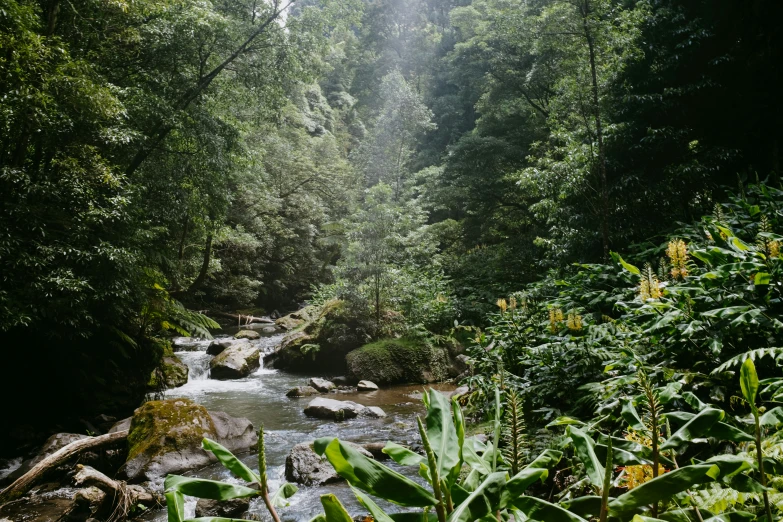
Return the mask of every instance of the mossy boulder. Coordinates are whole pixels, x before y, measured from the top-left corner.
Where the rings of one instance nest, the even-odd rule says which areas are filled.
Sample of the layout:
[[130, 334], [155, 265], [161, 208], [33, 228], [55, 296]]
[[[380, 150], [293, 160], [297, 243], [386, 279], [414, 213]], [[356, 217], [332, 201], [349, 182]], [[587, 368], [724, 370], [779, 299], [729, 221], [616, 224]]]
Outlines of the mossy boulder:
[[152, 372], [148, 385], [150, 389], [154, 390], [175, 388], [187, 384], [189, 371], [187, 366], [175, 355], [168, 355], [163, 357], [160, 366]]
[[350, 352], [346, 357], [349, 378], [371, 381], [378, 384], [438, 382], [447, 379], [453, 372], [453, 366], [448, 349], [433, 346], [417, 340], [404, 339], [384, 339], [368, 344]]
[[245, 330], [241, 330], [234, 335], [234, 339], [239, 339], [256, 340], [261, 338], [260, 333], [256, 331], [248, 329], [243, 329]]
[[279, 318], [275, 322], [276, 325], [285, 330], [290, 331], [295, 330], [300, 327], [313, 320], [318, 314], [317, 308], [311, 305]]
[[234, 451], [247, 450], [257, 442], [252, 425], [247, 419], [237, 419], [220, 412], [212, 414], [203, 407], [186, 398], [147, 402], [136, 410], [132, 419], [128, 436], [128, 457], [120, 472], [120, 476], [134, 482], [159, 480], [171, 473], [178, 473], [207, 465], [214, 457], [200, 447], [204, 436], [215, 440]]
[[210, 361], [210, 377], [214, 379], [236, 379], [245, 377], [260, 367], [260, 356], [258, 347], [246, 342], [244, 343], [236, 343], [231, 345]]
[[316, 314], [311, 306], [299, 312], [299, 317], [310, 317], [294, 330], [288, 333], [274, 353], [266, 356], [264, 360], [264, 366], [302, 372], [325, 372], [342, 373], [345, 368], [345, 355], [368, 341], [368, 325], [361, 323], [343, 301], [331, 300], [318, 309]]

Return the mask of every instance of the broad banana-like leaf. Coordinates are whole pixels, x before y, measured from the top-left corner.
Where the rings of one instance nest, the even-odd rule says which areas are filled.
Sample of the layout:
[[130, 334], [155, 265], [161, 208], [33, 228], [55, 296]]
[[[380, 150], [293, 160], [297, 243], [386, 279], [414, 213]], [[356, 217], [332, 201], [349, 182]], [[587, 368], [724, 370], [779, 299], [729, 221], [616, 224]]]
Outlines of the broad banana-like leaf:
[[737, 511], [733, 511], [735, 512], [721, 514], [705, 519], [705, 522], [748, 522], [756, 519], [756, 515], [747, 512]]
[[218, 443], [207, 438], [202, 439], [202, 448], [213, 453], [224, 466], [236, 476], [248, 482], [255, 483], [259, 483], [260, 479], [252, 470], [238, 459], [226, 448]]
[[632, 429], [639, 432], [646, 433], [648, 430], [630, 399], [625, 399], [622, 403], [621, 415]]
[[[618, 458], [628, 457], [626, 452], [631, 454], [645, 464], [651, 464], [653, 461], [653, 453], [651, 448], [642, 445], [636, 442], [615, 437], [611, 437], [614, 452], [622, 451], [621, 455], [615, 455], [614, 462], [619, 463]], [[609, 437], [604, 434], [599, 434], [598, 439], [598, 443], [595, 448], [596, 455], [601, 459], [601, 462], [605, 462], [606, 451], [606, 447], [608, 443]], [[659, 462], [666, 466], [674, 467], [673, 463], [663, 455], [659, 455]]]
[[558, 464], [562, 457], [562, 452], [550, 449], [545, 449], [539, 456], [526, 466], [526, 468], [541, 468], [548, 469], [552, 468]]
[[253, 522], [245, 519], [239, 519], [220, 517], [200, 517], [198, 518], [188, 519], [183, 522]]
[[738, 474], [731, 478], [730, 487], [736, 491], [743, 493], [747, 493], [760, 494], [767, 490], [763, 485], [748, 475]]
[[544, 427], [548, 428], [558, 426], [566, 426], [571, 425], [584, 426], [585, 423], [577, 419], [570, 417], [562, 416], [557, 418], [553, 421], [549, 423]]
[[[735, 427], [723, 422], [717, 422], [710, 428], [709, 433], [705, 434], [704, 436], [726, 441], [737, 442], [746, 442], [756, 440], [753, 436]], [[666, 419], [674, 420], [679, 424], [687, 423], [694, 418], [696, 414], [680, 411], [663, 414]]]
[[631, 264], [626, 262], [618, 253], [614, 252], [610, 252], [612, 258], [623, 267], [623, 269], [634, 275], [640, 275], [641, 273], [639, 268]]
[[492, 513], [495, 509], [499, 509], [501, 498], [505, 488], [507, 474], [504, 472], [496, 472], [490, 474], [465, 500], [458, 505], [448, 518], [448, 522], [472, 522], [480, 519], [489, 513]]
[[550, 503], [536, 497], [525, 496], [512, 500], [513, 506], [525, 514], [529, 519], [542, 522], [588, 522], [578, 515], [567, 510], [558, 505]]
[[325, 494], [320, 497], [322, 505], [324, 509], [324, 515], [326, 522], [353, 522], [352, 518], [337, 497], [333, 494]]
[[491, 464], [477, 454], [472, 444], [468, 443], [463, 446], [463, 458], [466, 463], [483, 475], [486, 475], [492, 473]]
[[507, 481], [506, 488], [509, 494], [513, 497], [521, 496], [527, 488], [535, 482], [539, 480], [543, 482], [548, 476], [548, 469], [527, 467]]
[[610, 514], [617, 516], [633, 511], [671, 497], [696, 485], [714, 481], [720, 478], [727, 478], [749, 467], [747, 462], [730, 459], [717, 459], [706, 463], [687, 466], [665, 473], [650, 481], [638, 486], [618, 497], [613, 501], [609, 503]]
[[386, 513], [367, 495], [360, 490], [351, 486], [353, 492], [359, 501], [369, 512], [372, 516], [375, 522], [393, 522], [393, 519]]
[[[612, 447], [612, 463], [615, 465], [625, 466], [632, 465], [636, 465], [651, 464], [651, 461], [633, 453], [623, 449]], [[607, 462], [607, 453], [608, 447], [603, 444], [596, 444], [594, 447], [595, 454], [601, 462]]]
[[168, 518], [168, 522], [182, 522], [184, 519], [184, 495], [178, 491], [174, 490], [166, 491], [165, 495]]
[[638, 514], [633, 516], [632, 522], [667, 522], [661, 519], [639, 515]]
[[387, 442], [382, 452], [387, 455], [393, 460], [399, 464], [405, 466], [419, 466], [420, 463], [426, 462], [426, 458], [401, 445], [391, 442]]
[[783, 424], [783, 408], [779, 407], [775, 407], [767, 411], [761, 416], [759, 420], [761, 426], [775, 426]]
[[452, 397], [451, 403], [455, 426], [460, 450], [460, 459], [462, 459], [462, 450], [465, 438], [465, 423], [463, 413], [456, 397]]
[[700, 400], [696, 395], [691, 392], [687, 391], [682, 393], [682, 396], [686, 403], [694, 409], [699, 411], [705, 408], [709, 407], [709, 405]]
[[[585, 518], [589, 518], [593, 516], [598, 517], [600, 513], [602, 501], [602, 497], [594, 495], [588, 495], [561, 502], [560, 505], [569, 511]], [[614, 499], [611, 496], [610, 501]]]
[[298, 491], [298, 487], [293, 484], [289, 483], [284, 483], [274, 494], [271, 498], [272, 505], [276, 507], [285, 507], [289, 505], [287, 499], [293, 496]]
[[239, 485], [235, 485], [217, 481], [173, 475], [168, 475], [164, 482], [164, 491], [177, 491], [185, 495], [214, 500], [226, 500], [256, 496], [260, 494], [260, 491]]
[[758, 376], [752, 359], [748, 358], [742, 365], [740, 373], [740, 383], [743, 396], [755, 413], [756, 409], [755, 404], [759, 386]]
[[426, 419], [427, 436], [437, 459], [438, 475], [445, 479], [451, 474], [452, 470], [460, 465], [460, 445], [452, 414], [452, 405], [442, 393], [430, 388]]
[[355, 448], [343, 443], [338, 439], [318, 439], [314, 444], [314, 449], [318, 455], [325, 455], [338, 474], [347, 480], [349, 484], [371, 494], [403, 506], [420, 507], [433, 506], [436, 502], [433, 494], [412, 480], [361, 454]]
[[663, 450], [679, 448], [696, 439], [709, 436], [709, 432], [712, 427], [723, 419], [725, 415], [723, 411], [715, 408], [706, 408], [700, 412], [687, 422], [679, 429], [659, 448]]
[[575, 447], [577, 457], [580, 459], [585, 467], [588, 479], [596, 487], [601, 488], [603, 483], [605, 470], [594, 451], [594, 444], [593, 439], [576, 427], [570, 426], [568, 430]]
[[310, 522], [326, 522], [326, 518], [324, 514], [318, 514], [309, 521]]

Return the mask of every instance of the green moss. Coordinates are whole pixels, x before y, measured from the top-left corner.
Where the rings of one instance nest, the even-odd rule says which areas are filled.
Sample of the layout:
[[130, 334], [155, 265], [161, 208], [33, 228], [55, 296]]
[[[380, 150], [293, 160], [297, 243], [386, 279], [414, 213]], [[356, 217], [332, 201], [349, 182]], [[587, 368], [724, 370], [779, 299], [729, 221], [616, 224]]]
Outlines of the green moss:
[[187, 399], [169, 399], [171, 400], [151, 401], [146, 403], [136, 410], [130, 428], [128, 438], [128, 461], [142, 454], [152, 456], [200, 443], [205, 436], [214, 437], [215, 428], [211, 418], [205, 408]]
[[148, 389], [155, 390], [173, 388], [184, 385], [188, 380], [188, 367], [183, 363], [175, 355], [165, 355], [162, 360], [159, 367], [151, 373], [150, 379], [148, 383]]
[[349, 353], [346, 357], [349, 375], [356, 379], [367, 379], [379, 384], [400, 383], [406, 382], [417, 383], [439, 381], [447, 378], [450, 365], [449, 357], [447, 351], [441, 348], [431, 346], [418, 340], [406, 339], [385, 339], [368, 344]]

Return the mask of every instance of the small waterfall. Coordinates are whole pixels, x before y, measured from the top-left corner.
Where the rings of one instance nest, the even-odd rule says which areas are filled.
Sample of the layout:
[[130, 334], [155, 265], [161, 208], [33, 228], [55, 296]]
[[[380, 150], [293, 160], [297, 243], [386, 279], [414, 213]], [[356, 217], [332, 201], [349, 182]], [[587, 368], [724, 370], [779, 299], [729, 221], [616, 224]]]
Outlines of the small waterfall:
[[188, 367], [189, 371], [188, 377], [189, 381], [202, 380], [208, 379], [210, 362], [212, 356], [207, 354], [206, 351], [188, 351], [186, 352], [178, 352], [177, 355]]

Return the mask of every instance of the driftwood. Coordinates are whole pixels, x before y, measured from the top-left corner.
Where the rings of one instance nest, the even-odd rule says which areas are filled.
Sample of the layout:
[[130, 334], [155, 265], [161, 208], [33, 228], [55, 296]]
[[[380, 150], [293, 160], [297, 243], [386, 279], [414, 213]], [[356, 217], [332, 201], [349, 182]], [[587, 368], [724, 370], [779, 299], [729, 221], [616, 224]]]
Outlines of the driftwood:
[[251, 315], [233, 314], [220, 311], [211, 310], [207, 311], [207, 315], [229, 318], [237, 322], [238, 326], [255, 323], [260, 324], [268, 324], [273, 325], [274, 321], [267, 317], [258, 317]]
[[93, 514], [98, 512], [109, 513], [107, 521], [124, 520], [135, 505], [142, 504], [148, 507], [162, 505], [162, 499], [148, 490], [138, 485], [129, 485], [122, 481], [114, 480], [91, 467], [80, 464], [76, 466], [78, 471], [74, 477], [74, 481], [77, 486], [90, 487], [95, 487], [102, 491], [105, 495], [98, 505], [93, 506]]
[[0, 493], [0, 504], [19, 498], [29, 491], [48, 471], [61, 465], [70, 459], [86, 451], [108, 446], [127, 438], [129, 432], [125, 430], [94, 437], [85, 438], [70, 443], [42, 460]]

